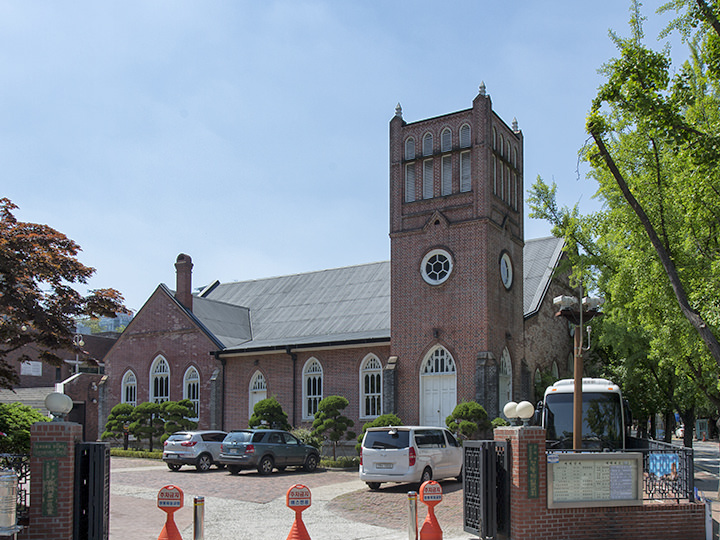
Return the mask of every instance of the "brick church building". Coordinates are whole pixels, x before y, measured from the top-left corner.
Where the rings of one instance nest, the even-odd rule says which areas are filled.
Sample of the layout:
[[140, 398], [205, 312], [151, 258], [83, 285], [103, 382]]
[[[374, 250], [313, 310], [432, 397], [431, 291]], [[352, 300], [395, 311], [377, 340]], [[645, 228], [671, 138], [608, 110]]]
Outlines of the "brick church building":
[[572, 347], [568, 327], [554, 317], [552, 298], [569, 290], [553, 276], [562, 254], [562, 239], [547, 238], [525, 241], [523, 227], [523, 137], [515, 121], [509, 126], [494, 111], [482, 85], [470, 108], [421, 121], [405, 122], [399, 104], [390, 123], [390, 261], [243, 282], [213, 283], [195, 290], [192, 283], [192, 259], [183, 253], [177, 257], [175, 291], [160, 284], [105, 357], [107, 377], [101, 390], [104, 415], [117, 403], [190, 399], [195, 401], [200, 428], [236, 429], [246, 427], [255, 402], [276, 396], [294, 426], [309, 425], [322, 397], [342, 394], [351, 402], [345, 412], [358, 426], [384, 413], [395, 413], [407, 424], [441, 425], [459, 402], [473, 400], [483, 405], [493, 419], [508, 400], [533, 399], [533, 384], [541, 371], [551, 370], [556, 376], [568, 374]]

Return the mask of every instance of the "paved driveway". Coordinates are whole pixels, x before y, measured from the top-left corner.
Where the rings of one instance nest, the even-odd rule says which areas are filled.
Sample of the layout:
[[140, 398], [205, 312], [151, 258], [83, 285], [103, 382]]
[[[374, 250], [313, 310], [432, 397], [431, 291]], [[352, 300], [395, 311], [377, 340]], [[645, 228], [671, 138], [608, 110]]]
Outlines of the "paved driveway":
[[[315, 540], [374, 538], [392, 540], [408, 539], [408, 511], [407, 492], [416, 487], [408, 485], [388, 485], [378, 492], [372, 492], [358, 479], [357, 472], [319, 470], [313, 473], [289, 470], [263, 477], [255, 471], [244, 471], [236, 476], [215, 468], [200, 474], [192, 467], [184, 467], [178, 472], [170, 471], [159, 461], [112, 457], [111, 462], [110, 540], [157, 540], [167, 517], [157, 506], [157, 492], [166, 485], [176, 485], [184, 491], [184, 507], [175, 513], [174, 520], [185, 540], [193, 539], [193, 499], [197, 496], [205, 496], [205, 540], [268, 539], [286, 540], [293, 524], [294, 512], [287, 508], [285, 498], [288, 489], [295, 484], [305, 484], [312, 492], [312, 506], [301, 515], [311, 537]], [[462, 531], [462, 486], [457, 481], [443, 482], [444, 500], [436, 508], [436, 514], [446, 540], [476, 538]], [[425, 505], [418, 503], [419, 528], [426, 516]]]

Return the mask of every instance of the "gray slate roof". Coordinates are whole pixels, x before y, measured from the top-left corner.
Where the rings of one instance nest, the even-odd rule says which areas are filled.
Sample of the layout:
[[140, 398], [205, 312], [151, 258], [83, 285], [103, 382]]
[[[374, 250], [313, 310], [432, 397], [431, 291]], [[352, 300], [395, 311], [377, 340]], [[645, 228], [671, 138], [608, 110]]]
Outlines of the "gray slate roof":
[[[281, 348], [288, 346], [317, 345], [359, 341], [388, 341], [390, 337], [390, 261], [255, 280], [212, 285], [205, 288], [193, 301], [193, 315], [223, 349], [236, 351]], [[552, 237], [527, 241], [524, 250], [524, 312], [526, 317], [537, 311], [549, 285], [552, 273], [560, 257], [563, 243], [562, 239]]]
[[523, 311], [526, 318], [534, 314], [538, 311], [549, 286], [554, 271], [561, 257], [564, 244], [564, 239], [553, 237], [547, 237], [528, 241], [524, 247], [523, 254], [524, 286]]

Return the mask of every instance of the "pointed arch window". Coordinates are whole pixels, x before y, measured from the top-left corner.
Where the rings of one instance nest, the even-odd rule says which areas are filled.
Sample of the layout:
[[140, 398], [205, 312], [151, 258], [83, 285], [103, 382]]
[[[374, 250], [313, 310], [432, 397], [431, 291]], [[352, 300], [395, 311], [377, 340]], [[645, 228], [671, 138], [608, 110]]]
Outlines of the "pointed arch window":
[[415, 160], [415, 140], [412, 136], [405, 141], [405, 160]]
[[452, 149], [452, 131], [448, 128], [444, 128], [441, 134], [441, 152], [450, 152]]
[[427, 357], [420, 375], [443, 374], [448, 374], [455, 373], [456, 370], [454, 360], [448, 351], [443, 347], [438, 347]]
[[471, 186], [472, 182], [471, 177], [471, 151], [465, 151], [460, 154], [460, 192], [467, 192], [471, 190]]
[[361, 418], [372, 418], [382, 415], [382, 365], [377, 356], [370, 354], [364, 359], [360, 369], [361, 395]]
[[200, 398], [199, 394], [200, 390], [200, 378], [199, 373], [196, 368], [191, 366], [186, 371], [183, 378], [183, 398], [192, 401], [195, 414], [190, 420], [197, 421], [199, 417]]
[[150, 378], [150, 389], [151, 393], [150, 397], [150, 401], [156, 403], [161, 403], [169, 400], [169, 387], [170, 369], [167, 361], [163, 356], [158, 356], [154, 361], [151, 367]]
[[121, 402], [126, 403], [133, 406], [137, 406], [137, 379], [133, 371], [128, 371], [123, 375], [122, 384]]
[[469, 124], [465, 124], [461, 126], [459, 134], [460, 142], [460, 148], [469, 148], [471, 145], [471, 130]]
[[311, 358], [306, 363], [303, 369], [303, 410], [302, 412], [304, 420], [311, 420], [317, 411], [319, 402], [322, 400], [323, 382], [323, 370], [319, 361], [315, 358]]
[[433, 153], [433, 135], [430, 133], [426, 133], [423, 137], [423, 156], [431, 156]]
[[249, 388], [249, 408], [248, 417], [251, 417], [254, 411], [254, 408], [257, 403], [267, 398], [267, 384], [266, 379], [262, 372], [256, 370], [251, 380]]

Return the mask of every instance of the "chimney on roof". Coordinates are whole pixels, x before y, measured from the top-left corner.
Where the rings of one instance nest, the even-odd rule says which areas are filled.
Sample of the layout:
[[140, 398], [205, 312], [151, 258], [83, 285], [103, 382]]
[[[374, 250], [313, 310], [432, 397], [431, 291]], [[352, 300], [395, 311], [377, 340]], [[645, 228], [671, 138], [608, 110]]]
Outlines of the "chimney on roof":
[[191, 256], [182, 253], [178, 255], [175, 265], [176, 271], [176, 288], [175, 297], [183, 306], [192, 311], [193, 307], [192, 284], [192, 270], [193, 266]]

